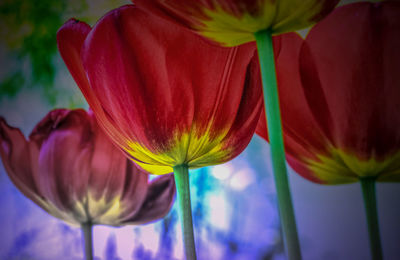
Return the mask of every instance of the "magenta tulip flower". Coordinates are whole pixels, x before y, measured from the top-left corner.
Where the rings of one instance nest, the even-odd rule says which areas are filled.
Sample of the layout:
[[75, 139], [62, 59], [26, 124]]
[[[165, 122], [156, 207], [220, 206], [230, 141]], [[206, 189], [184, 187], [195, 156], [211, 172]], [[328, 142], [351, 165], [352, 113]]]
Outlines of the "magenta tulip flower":
[[11, 180], [24, 195], [50, 214], [69, 223], [90, 227], [97, 224], [116, 226], [131, 224], [144, 224], [164, 217], [170, 209], [175, 195], [175, 185], [172, 175], [166, 175], [149, 182], [147, 172], [139, 168], [124, 155], [118, 148], [114, 146], [100, 129], [92, 113], [80, 109], [74, 110], [59, 109], [51, 111], [34, 129], [27, 141], [20, 130], [9, 126], [4, 119], [0, 119], [0, 154], [7, 173]]

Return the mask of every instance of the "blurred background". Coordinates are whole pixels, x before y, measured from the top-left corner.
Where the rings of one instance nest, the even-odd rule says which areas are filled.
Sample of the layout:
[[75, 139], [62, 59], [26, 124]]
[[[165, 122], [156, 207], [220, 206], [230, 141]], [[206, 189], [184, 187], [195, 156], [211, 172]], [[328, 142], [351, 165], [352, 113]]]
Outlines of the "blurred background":
[[[60, 57], [57, 51], [55, 35], [59, 27], [72, 16], [93, 25], [107, 11], [130, 2], [119, 0], [61, 0], [57, 1], [43, 0], [0, 0], [0, 113], [10, 125], [20, 128], [27, 137], [38, 121], [52, 108], [88, 108], [86, 103]], [[269, 145], [256, 135], [249, 146], [239, 157], [224, 165], [192, 171], [190, 176], [195, 234], [199, 259], [215, 260], [222, 259], [249, 259], [272, 260], [285, 259], [276, 202], [275, 192], [269, 157]], [[304, 259], [369, 259], [368, 238], [360, 185], [322, 186], [308, 182], [290, 170], [289, 174], [297, 222]], [[24, 196], [13, 186], [0, 162], [0, 259], [10, 260], [25, 259], [45, 260], [58, 259], [83, 259], [80, 228], [66, 224], [47, 214]], [[119, 228], [94, 226], [94, 251], [97, 259], [115, 260], [120, 259], [183, 259], [183, 253], [181, 233], [176, 205], [163, 220], [142, 226], [130, 226]], [[400, 259], [400, 185], [378, 183], [377, 188], [378, 204], [382, 238], [385, 259]]]

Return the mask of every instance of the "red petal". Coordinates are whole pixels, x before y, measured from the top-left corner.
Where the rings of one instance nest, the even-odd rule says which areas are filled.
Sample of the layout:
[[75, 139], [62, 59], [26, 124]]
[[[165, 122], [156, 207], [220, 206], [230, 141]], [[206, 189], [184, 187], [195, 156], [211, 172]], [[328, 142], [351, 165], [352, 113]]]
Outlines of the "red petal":
[[73, 213], [73, 206], [78, 201], [82, 201], [87, 194], [88, 188], [88, 182], [90, 171], [90, 159], [92, 155], [93, 147], [93, 138], [89, 119], [85, 110], [53, 110], [40, 122], [30, 136], [30, 140], [36, 144], [40, 150], [40, 154], [38, 160], [38, 174], [35, 176], [40, 192], [60, 210], [69, 213]]
[[175, 183], [172, 174], [160, 176], [150, 184], [146, 199], [144, 202], [142, 207], [139, 212], [135, 216], [130, 219], [126, 220], [125, 224], [143, 224], [159, 219], [163, 218], [169, 211], [172, 206], [173, 201], [175, 196]]
[[[256, 128], [262, 107], [262, 87], [259, 63], [258, 58], [258, 54], [255, 52], [251, 61], [247, 69], [245, 81], [241, 99], [237, 109], [237, 114], [231, 117], [235, 119], [232, 123], [229, 131], [221, 141], [223, 145], [222, 151], [227, 154], [224, 156], [219, 154], [220, 160], [216, 163], [222, 163], [231, 160], [242, 152], [247, 146], [251, 139]], [[213, 161], [213, 157], [216, 157], [216, 152], [211, 152], [205, 153], [195, 159], [195, 163], [199, 166], [205, 166], [210, 165], [210, 161]], [[224, 116], [221, 112], [220, 117]], [[225, 152], [229, 150], [229, 154]]]
[[169, 1], [168, 3], [164, 1], [150, 0], [135, 0], [134, 3], [139, 5], [139, 7], [143, 8], [152, 13], [169, 20], [185, 26], [191, 29], [194, 27], [203, 25], [201, 21], [209, 19], [207, 15], [203, 12], [205, 8], [210, 9], [214, 9], [215, 4], [208, 2], [193, 1], [189, 0], [183, 1]]
[[[122, 151], [117, 148], [102, 131], [95, 120], [94, 116], [91, 115], [94, 140], [93, 155], [91, 159], [91, 170], [89, 188], [95, 200], [100, 200], [104, 199], [104, 203], [112, 203], [113, 200], [117, 199], [121, 201], [121, 205], [119, 214], [115, 220], [111, 223], [101, 223], [108, 224], [117, 225], [125, 219], [135, 214], [141, 208], [146, 196], [148, 187], [148, 173], [140, 169], [124, 155]], [[109, 210], [108, 206], [103, 209], [98, 209], [96, 216], [92, 216], [95, 222], [97, 216], [100, 218]]]
[[278, 84], [279, 88], [280, 104], [282, 112], [282, 120], [284, 131], [285, 141], [287, 145], [287, 152], [293, 155], [299, 155], [313, 158], [316, 152], [323, 153], [329, 143], [329, 137], [323, 133], [320, 127], [314, 119], [305, 97], [303, 88], [300, 81], [299, 66], [299, 54], [303, 41], [300, 36], [294, 33], [289, 33], [281, 36], [279, 40], [281, 47], [276, 59], [277, 75]]
[[149, 185], [148, 180], [148, 173], [140, 168], [131, 161], [126, 158], [126, 168], [123, 193], [122, 191], [121, 196], [121, 203], [123, 206], [123, 211], [120, 215], [118, 221], [118, 225], [120, 225], [137, 214], [139, 215], [148, 194]]
[[96, 99], [91, 92], [90, 88], [82, 63], [80, 55], [83, 44], [87, 36], [91, 29], [91, 27], [87, 24], [74, 19], [70, 19], [58, 30], [57, 35], [57, 43], [60, 54], [68, 68], [71, 74], [78, 85], [89, 104], [93, 103]]
[[[315, 117], [324, 129], [326, 134], [332, 136], [336, 147], [356, 155], [361, 159], [365, 160], [371, 158], [382, 159], [387, 155], [400, 150], [400, 116], [400, 75], [398, 71], [400, 64], [400, 53], [397, 48], [400, 44], [400, 20], [398, 16], [400, 9], [400, 2], [388, 2], [378, 3], [358, 3], [338, 8], [329, 16], [314, 27], [310, 32], [306, 40], [307, 45], [303, 49], [301, 55], [302, 78], [307, 98]], [[318, 74], [319, 81], [315, 79]]]
[[74, 19], [70, 19], [61, 27], [57, 33], [57, 42], [59, 51], [70, 72], [86, 99], [90, 107], [95, 113], [100, 123], [108, 133], [114, 140], [116, 142], [120, 144], [122, 143], [121, 138], [118, 133], [110, 123], [108, 117], [104, 112], [101, 105], [92, 90], [83, 67], [81, 56], [81, 50], [88, 34], [91, 30], [90, 26], [83, 22], [78, 21]]
[[135, 0], [134, 3], [144, 8], [150, 12], [193, 29], [202, 25], [203, 22], [211, 18], [206, 14], [205, 10], [214, 10], [218, 7], [223, 9], [228, 15], [236, 16], [239, 20], [244, 14], [256, 16], [261, 13], [261, 9], [263, 8], [263, 1], [255, 0], [250, 0], [239, 1], [235, 0], [231, 1], [222, 0], [214, 1], [205, 1], [191, 0], [179, 1], [173, 0], [169, 1], [149, 0]]
[[31, 154], [35, 157], [32, 158], [30, 153], [31, 149], [30, 145], [26, 140], [20, 130], [9, 126], [3, 118], [0, 118], [0, 155], [2, 159], [5, 170], [12, 181], [23, 194], [45, 210], [47, 209], [45, 203], [42, 199], [42, 195], [37, 187], [36, 181], [33, 177], [32, 172], [32, 161], [38, 160], [34, 153]]
[[125, 156], [111, 141], [102, 131], [96, 121], [93, 115], [90, 116], [92, 125], [93, 145], [93, 154], [91, 158], [91, 167], [90, 186], [94, 196], [94, 199], [100, 199], [100, 197], [105, 196], [106, 201], [111, 200], [117, 196], [120, 196], [123, 191], [124, 181], [126, 173], [126, 162], [127, 158]]

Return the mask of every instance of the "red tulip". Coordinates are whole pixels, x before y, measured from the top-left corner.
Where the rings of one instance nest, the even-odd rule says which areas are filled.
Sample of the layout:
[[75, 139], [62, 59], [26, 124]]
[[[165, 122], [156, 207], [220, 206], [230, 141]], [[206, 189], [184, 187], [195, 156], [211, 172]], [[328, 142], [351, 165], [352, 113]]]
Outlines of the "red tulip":
[[172, 172], [172, 167], [179, 165], [186, 165], [190, 168], [194, 168], [226, 162], [238, 155], [248, 144], [255, 130], [261, 109], [262, 101], [257, 57], [255, 53], [255, 45], [249, 44], [233, 48], [224, 48], [211, 45], [200, 37], [170, 22], [131, 5], [119, 8], [108, 13], [92, 29], [86, 24], [72, 19], [62, 26], [57, 35], [59, 51], [71, 73], [103, 127], [116, 143], [140, 166], [152, 173], [159, 174]]
[[240, 0], [217, 0], [211, 1], [187, 0], [183, 1], [177, 0], [135, 0], [134, 3], [144, 7], [152, 12], [160, 14], [188, 27], [202, 35], [214, 41], [226, 46], [234, 46], [255, 40], [254, 33], [264, 30], [268, 30], [274, 34], [279, 34], [304, 28], [309, 26], [317, 22], [327, 14], [335, 7], [339, 0]]
[[[287, 160], [294, 170], [311, 181], [328, 184], [355, 182], [364, 177], [376, 177], [378, 181], [400, 181], [400, 75], [398, 71], [400, 67], [400, 53], [397, 49], [400, 45], [400, 3], [387, 1], [380, 3], [358, 3], [341, 7], [311, 29], [304, 43], [299, 39], [289, 45], [286, 51], [282, 49], [277, 60], [278, 82], [280, 95]], [[256, 133], [267, 138], [265, 118], [261, 117]]]
[[171, 175], [166, 175], [149, 183], [147, 173], [137, 167], [116, 148], [100, 130], [92, 114], [80, 109], [76, 110], [57, 109], [50, 112], [35, 128], [27, 141], [19, 129], [8, 126], [4, 119], [0, 119], [0, 153], [5, 169], [12, 181], [22, 193], [50, 214], [69, 223], [78, 224], [90, 223], [117, 226], [128, 224], [137, 224], [146, 223], [163, 217], [169, 210], [172, 204], [175, 191], [174, 181]]

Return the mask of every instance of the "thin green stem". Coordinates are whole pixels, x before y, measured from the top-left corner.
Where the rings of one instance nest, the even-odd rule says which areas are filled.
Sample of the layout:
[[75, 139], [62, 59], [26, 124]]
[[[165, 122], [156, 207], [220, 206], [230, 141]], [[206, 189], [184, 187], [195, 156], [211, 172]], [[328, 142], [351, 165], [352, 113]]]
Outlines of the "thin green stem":
[[84, 245], [85, 259], [88, 260], [93, 260], [93, 244], [92, 231], [92, 227], [93, 227], [91, 223], [83, 223], [81, 226], [82, 231], [84, 239]]
[[271, 33], [267, 30], [263, 30], [255, 33], [260, 63], [263, 86], [264, 103], [265, 107], [271, 152], [273, 170], [277, 194], [278, 204], [285, 247], [288, 259], [293, 260], [301, 259], [301, 254], [292, 202], [289, 186], [286, 167], [280, 111], [276, 76], [272, 38]]
[[368, 229], [369, 234], [370, 248], [373, 260], [379, 260], [383, 259], [381, 241], [380, 236], [378, 216], [377, 209], [376, 192], [375, 183], [375, 178], [362, 178], [360, 180], [363, 196], [366, 213]]
[[191, 203], [190, 195], [189, 178], [189, 173], [187, 165], [178, 165], [173, 168], [174, 172], [174, 176], [176, 184], [178, 200], [179, 202], [179, 210], [180, 212], [182, 229], [184, 241], [185, 254], [187, 260], [196, 260], [196, 251], [193, 230], [192, 218]]

